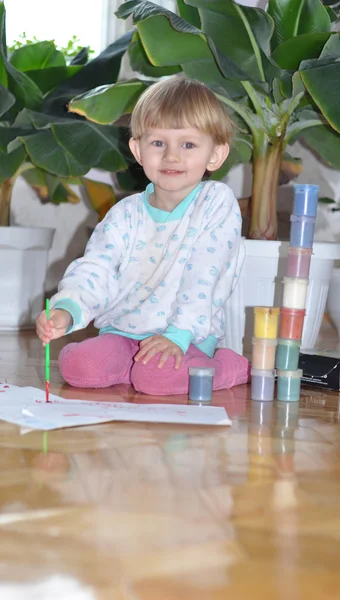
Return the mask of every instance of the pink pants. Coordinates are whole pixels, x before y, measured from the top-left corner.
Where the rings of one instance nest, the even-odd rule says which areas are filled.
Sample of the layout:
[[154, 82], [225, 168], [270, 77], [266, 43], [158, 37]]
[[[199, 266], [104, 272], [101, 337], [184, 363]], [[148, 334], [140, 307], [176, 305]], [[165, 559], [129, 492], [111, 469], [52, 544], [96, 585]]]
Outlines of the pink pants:
[[61, 350], [59, 357], [59, 369], [64, 380], [72, 386], [84, 388], [104, 388], [123, 383], [131, 383], [137, 391], [152, 395], [188, 394], [189, 377], [188, 370], [189, 366], [211, 367], [215, 368], [214, 385], [213, 390], [227, 389], [237, 385], [247, 383], [249, 379], [250, 366], [247, 359], [228, 349], [218, 349], [213, 359], [208, 357], [192, 344], [182, 360], [181, 366], [177, 371], [174, 367], [174, 357], [170, 358], [162, 369], [157, 368], [160, 354], [155, 355], [146, 366], [141, 362], [134, 362], [133, 358], [139, 349], [139, 341], [109, 333], [90, 338], [80, 343], [70, 343]]

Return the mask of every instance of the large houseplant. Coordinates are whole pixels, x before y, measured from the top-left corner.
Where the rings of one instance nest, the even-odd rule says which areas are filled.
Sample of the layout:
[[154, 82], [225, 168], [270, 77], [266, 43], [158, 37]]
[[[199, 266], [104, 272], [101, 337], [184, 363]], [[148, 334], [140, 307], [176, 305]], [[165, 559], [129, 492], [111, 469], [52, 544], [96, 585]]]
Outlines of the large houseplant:
[[98, 182], [99, 192], [93, 182], [84, 180], [83, 176], [93, 167], [114, 172], [131, 168], [127, 144], [128, 134], [126, 127], [111, 125], [97, 125], [67, 111], [67, 104], [75, 96], [99, 85], [115, 83], [120, 69], [121, 59], [130, 42], [131, 34], [126, 34], [94, 59], [88, 62], [87, 49], [80, 51], [70, 64], [66, 64], [64, 54], [57, 50], [53, 42], [45, 41], [26, 45], [7, 54], [4, 2], [0, 2], [0, 276], [3, 283], [0, 298], [0, 329], [15, 328], [32, 324], [36, 315], [41, 310], [48, 249], [52, 240], [52, 231], [45, 228], [14, 227], [10, 226], [10, 210], [13, 187], [19, 176], [24, 177], [37, 193], [43, 202], [76, 202], [78, 198], [72, 183], [84, 183], [100, 214], [114, 203], [112, 191]]
[[[236, 148], [224, 171], [237, 161], [253, 162], [253, 177], [249, 237], [253, 239], [277, 239], [276, 194], [282, 164], [296, 174], [296, 163], [288, 154], [289, 146], [300, 137], [332, 167], [340, 168], [340, 110], [338, 106], [340, 87], [340, 36], [332, 31], [332, 21], [337, 19], [334, 12], [325, 8], [319, 0], [304, 2], [300, 0], [269, 0], [267, 10], [242, 6], [231, 0], [177, 0], [179, 16], [148, 1], [130, 0], [121, 5], [116, 14], [123, 19], [132, 15], [136, 29], [129, 48], [130, 58], [134, 69], [144, 74], [158, 76], [181, 71], [208, 84], [232, 112], [239, 126], [236, 138]], [[118, 85], [83, 96], [71, 103], [71, 110], [85, 115], [94, 122], [107, 123], [114, 121], [121, 112], [129, 111], [142, 88], [137, 81]]]
[[37, 190], [44, 201], [60, 202], [77, 200], [77, 196], [69, 186], [94, 167], [114, 172], [128, 168], [127, 131], [124, 127], [97, 125], [67, 111], [67, 104], [75, 96], [99, 85], [115, 83], [120, 69], [121, 59], [130, 42], [131, 34], [127, 34], [111, 45], [95, 59], [89, 61], [86, 47], [67, 65], [63, 53], [56, 49], [54, 42], [45, 41], [24, 45], [8, 55], [6, 45], [5, 12], [4, 2], [0, 2], [0, 227], [9, 226], [12, 187], [20, 174]]

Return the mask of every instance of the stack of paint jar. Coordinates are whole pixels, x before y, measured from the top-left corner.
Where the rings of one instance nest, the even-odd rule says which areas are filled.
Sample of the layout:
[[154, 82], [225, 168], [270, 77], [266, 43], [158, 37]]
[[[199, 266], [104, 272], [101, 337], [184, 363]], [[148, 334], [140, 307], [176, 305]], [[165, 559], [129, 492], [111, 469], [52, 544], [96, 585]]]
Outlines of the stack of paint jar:
[[275, 371], [275, 359], [277, 343], [278, 325], [280, 309], [275, 307], [262, 307], [258, 306], [254, 308], [254, 336], [252, 340], [252, 358], [251, 381], [251, 400], [272, 401], [274, 397]]
[[301, 342], [305, 313], [305, 309], [315, 225], [319, 187], [312, 185], [295, 185], [293, 214], [291, 216], [290, 245], [288, 249], [288, 257], [286, 275], [283, 280], [283, 301], [282, 301], [279, 336], [276, 353], [277, 385], [277, 399], [283, 401], [298, 401], [300, 396], [300, 390], [302, 371], [298, 366]]

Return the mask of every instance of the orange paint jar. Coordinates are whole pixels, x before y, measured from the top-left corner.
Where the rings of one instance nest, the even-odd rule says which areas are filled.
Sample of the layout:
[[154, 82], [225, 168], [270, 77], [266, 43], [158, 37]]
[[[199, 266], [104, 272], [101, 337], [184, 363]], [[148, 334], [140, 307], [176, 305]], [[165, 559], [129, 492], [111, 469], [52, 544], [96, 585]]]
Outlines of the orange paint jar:
[[281, 316], [280, 323], [279, 337], [288, 339], [299, 340], [302, 338], [303, 327], [305, 314], [306, 313], [305, 309], [293, 309], [289, 308], [281, 307], [280, 312]]
[[251, 364], [254, 369], [265, 370], [273, 370], [275, 365], [276, 348], [277, 344], [277, 339], [264, 339], [253, 337], [252, 342], [252, 359]]

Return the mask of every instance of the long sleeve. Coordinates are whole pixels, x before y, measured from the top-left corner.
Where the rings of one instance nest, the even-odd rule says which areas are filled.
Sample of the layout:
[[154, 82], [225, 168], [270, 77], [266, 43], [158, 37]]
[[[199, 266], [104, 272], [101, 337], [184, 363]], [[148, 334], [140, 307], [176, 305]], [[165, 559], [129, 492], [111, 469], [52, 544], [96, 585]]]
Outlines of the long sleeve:
[[214, 198], [205, 211], [206, 222], [194, 245], [186, 266], [175, 301], [172, 307], [173, 311], [172, 317], [168, 321], [168, 327], [163, 335], [176, 343], [186, 352], [191, 342], [198, 344], [202, 343], [211, 334], [220, 339], [224, 334], [225, 325], [223, 315], [223, 307], [233, 290], [242, 267], [245, 253], [244, 246], [241, 236], [241, 217], [237, 200], [229, 189], [228, 197], [224, 194]]
[[109, 211], [104, 220], [97, 225], [86, 247], [84, 256], [72, 262], [67, 269], [63, 278], [58, 287], [58, 293], [51, 298], [51, 308], [58, 308], [66, 310], [72, 315], [73, 323], [67, 333], [84, 328], [94, 319], [105, 312], [118, 291], [119, 283], [119, 266], [124, 255], [124, 241], [121, 233], [113, 220], [111, 211]]

